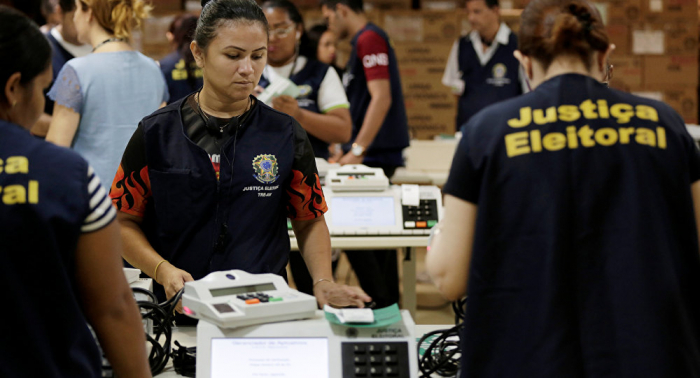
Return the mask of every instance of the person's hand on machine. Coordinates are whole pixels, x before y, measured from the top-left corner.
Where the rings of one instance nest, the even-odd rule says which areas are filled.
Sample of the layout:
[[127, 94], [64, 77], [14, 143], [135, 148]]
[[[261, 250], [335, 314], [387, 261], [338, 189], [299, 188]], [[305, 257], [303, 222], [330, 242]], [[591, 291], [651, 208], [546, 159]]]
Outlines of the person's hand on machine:
[[365, 307], [365, 303], [368, 303], [372, 301], [371, 297], [366, 294], [361, 288], [338, 284], [328, 280], [323, 280], [316, 282], [313, 288], [314, 295], [322, 309], [325, 304], [327, 304], [333, 307], [354, 307], [361, 308]]
[[[176, 295], [184, 286], [184, 282], [194, 281], [191, 275], [185, 271], [177, 268], [168, 262], [166, 260], [159, 268], [157, 272], [157, 277], [155, 277], [156, 281], [164, 287], [166, 298], [169, 299]], [[178, 313], [182, 313], [182, 302], [180, 299], [175, 309]]]

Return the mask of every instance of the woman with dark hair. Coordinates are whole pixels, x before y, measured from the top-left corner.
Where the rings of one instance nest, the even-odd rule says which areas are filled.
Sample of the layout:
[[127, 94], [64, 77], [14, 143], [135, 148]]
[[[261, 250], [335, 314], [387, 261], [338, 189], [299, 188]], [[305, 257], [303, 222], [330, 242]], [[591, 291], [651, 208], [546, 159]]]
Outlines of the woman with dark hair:
[[700, 254], [697, 228], [700, 217], [700, 154], [681, 117], [665, 104], [607, 88], [599, 80], [605, 76], [611, 46], [599, 13], [585, 0], [532, 0], [522, 13], [517, 55], [534, 89], [531, 93], [488, 107], [475, 115], [462, 129], [462, 136], [444, 191], [445, 218], [435, 227], [426, 265], [440, 291], [452, 301], [467, 295], [466, 312], [461, 340], [461, 377], [700, 377]]
[[329, 233], [323, 215], [327, 208], [320, 185], [312, 149], [305, 132], [294, 118], [270, 108], [252, 96], [267, 61], [268, 45], [268, 23], [262, 10], [253, 0], [210, 0], [203, 8], [191, 47], [194, 57], [203, 74], [203, 87], [197, 92], [171, 104], [142, 120], [127, 147], [110, 192], [122, 227], [122, 238], [125, 245], [124, 259], [156, 280], [155, 292], [161, 299], [173, 297], [188, 281], [201, 278], [213, 271], [239, 269], [252, 273], [273, 273], [285, 276], [290, 247], [287, 229], [287, 217], [291, 220], [303, 257], [314, 279], [313, 290], [319, 304], [352, 305], [360, 306], [371, 299], [359, 289], [336, 284], [332, 281]]
[[101, 377], [101, 357], [87, 322], [91, 324], [116, 374], [125, 377], [150, 377], [143, 326], [130, 289], [122, 271], [119, 231], [114, 210], [105, 191], [87, 162], [74, 152], [34, 138], [28, 131], [44, 110], [44, 90], [51, 82], [51, 48], [45, 37], [29, 19], [8, 7], [0, 6], [0, 56], [13, 58], [0, 61], [0, 196], [0, 284], [5, 288], [3, 301], [8, 310], [2, 315], [5, 326], [1, 347], [0, 376], [5, 378], [22, 377]]
[[315, 59], [325, 64], [332, 66], [338, 71], [338, 69], [335, 65], [336, 63], [337, 39], [334, 33], [328, 29], [327, 25], [323, 24], [319, 24], [310, 28], [306, 33], [309, 46], [308, 50], [311, 52], [315, 52]]
[[175, 18], [171, 24], [168, 34], [168, 38], [174, 46], [175, 50], [159, 62], [166, 81], [169, 93], [169, 103], [173, 102], [192, 93], [202, 86], [202, 71], [197, 66], [190, 48], [190, 43], [192, 42], [196, 28], [198, 18], [191, 14], [182, 14]]
[[279, 78], [292, 80], [300, 89], [300, 95], [296, 99], [284, 94], [272, 99], [272, 107], [294, 117], [307, 132], [316, 157], [327, 159], [329, 143], [345, 143], [351, 138], [352, 126], [348, 101], [341, 81], [336, 71], [326, 64], [315, 60], [317, 52], [311, 49], [303, 28], [303, 19], [295, 5], [287, 0], [268, 0], [262, 4], [270, 29], [270, 40], [268, 50], [268, 64], [263, 73], [260, 85], [265, 88]]

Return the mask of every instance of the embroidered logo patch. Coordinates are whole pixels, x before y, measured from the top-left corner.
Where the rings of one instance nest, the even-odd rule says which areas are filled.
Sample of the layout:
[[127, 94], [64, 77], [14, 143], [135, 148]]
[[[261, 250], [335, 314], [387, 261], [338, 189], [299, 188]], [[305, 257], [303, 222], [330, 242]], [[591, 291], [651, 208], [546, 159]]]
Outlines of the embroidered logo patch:
[[501, 63], [499, 63], [494, 66], [493, 71], [493, 77], [497, 79], [505, 78], [507, 70], [505, 65]]
[[305, 85], [302, 85], [298, 86], [299, 90], [299, 96], [297, 97], [306, 97], [310, 95], [312, 91], [312, 87], [309, 85], [303, 84]]
[[275, 182], [279, 178], [278, 171], [277, 161], [275, 156], [270, 154], [265, 154], [263, 155], [259, 155], [254, 158], [252, 163], [255, 173], [254, 177], [260, 182], [266, 184], [270, 184]]

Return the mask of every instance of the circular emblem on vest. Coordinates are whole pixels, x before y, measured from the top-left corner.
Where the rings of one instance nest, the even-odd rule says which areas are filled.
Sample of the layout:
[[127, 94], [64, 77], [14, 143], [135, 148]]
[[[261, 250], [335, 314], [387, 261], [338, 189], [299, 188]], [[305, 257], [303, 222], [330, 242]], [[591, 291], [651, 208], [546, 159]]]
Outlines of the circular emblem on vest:
[[254, 158], [252, 163], [255, 173], [254, 177], [260, 182], [266, 184], [270, 184], [275, 182], [279, 178], [278, 171], [277, 161], [275, 156], [270, 154], [265, 154], [263, 155], [259, 155]]
[[312, 87], [309, 85], [303, 84], [305, 85], [302, 85], [298, 86], [299, 92], [299, 96], [297, 97], [305, 97], [310, 95], [312, 91]]
[[493, 77], [498, 79], [503, 78], [506, 76], [507, 70], [506, 66], [501, 63], [499, 63], [494, 66], [493, 71]]

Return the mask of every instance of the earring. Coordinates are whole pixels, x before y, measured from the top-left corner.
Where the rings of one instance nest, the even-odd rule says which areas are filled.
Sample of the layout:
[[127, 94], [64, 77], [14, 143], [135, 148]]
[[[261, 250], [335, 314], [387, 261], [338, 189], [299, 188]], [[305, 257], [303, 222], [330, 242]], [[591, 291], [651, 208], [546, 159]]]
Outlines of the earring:
[[14, 108], [16, 106], [17, 102], [16, 99], [14, 102], [13, 100], [12, 107]]

